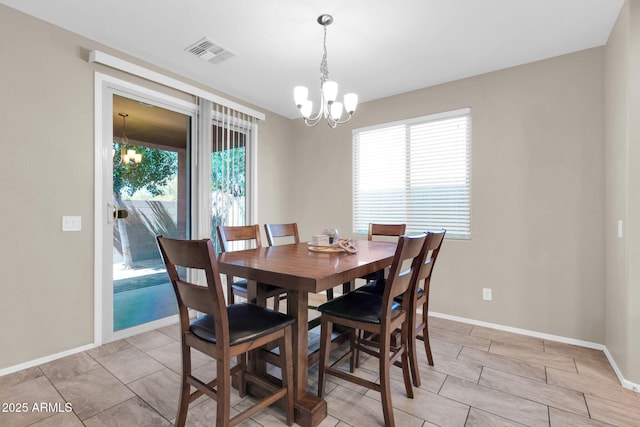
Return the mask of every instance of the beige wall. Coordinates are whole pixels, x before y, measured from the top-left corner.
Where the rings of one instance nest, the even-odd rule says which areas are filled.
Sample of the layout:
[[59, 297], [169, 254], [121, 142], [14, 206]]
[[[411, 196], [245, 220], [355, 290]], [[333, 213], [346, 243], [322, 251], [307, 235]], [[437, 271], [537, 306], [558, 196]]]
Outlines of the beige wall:
[[[351, 236], [351, 194], [352, 129], [470, 106], [472, 111], [472, 240], [445, 240], [432, 290], [431, 309], [437, 312], [593, 342], [604, 343], [604, 250], [603, 243], [604, 197], [602, 48], [597, 48], [363, 104], [350, 124], [331, 130], [324, 123], [309, 129], [297, 120], [295, 134], [296, 176], [301, 177], [295, 187], [296, 212], [302, 226], [302, 233], [308, 236], [327, 226], [334, 226]], [[482, 287], [493, 288], [493, 302], [482, 301]]]
[[[626, 379], [635, 383], [640, 383], [640, 365], [638, 361], [640, 353], [640, 220], [640, 169], [635, 166], [640, 160], [640, 71], [640, 1], [634, 0], [625, 3], [607, 43], [605, 51], [605, 78], [606, 106], [605, 122], [606, 170], [606, 215], [605, 220], [607, 284], [606, 293], [606, 345]], [[623, 238], [617, 237], [617, 223], [621, 219], [623, 223]]]
[[640, 167], [637, 167], [640, 163], [640, 0], [631, 0], [629, 47], [629, 142], [628, 159], [629, 171], [628, 188], [627, 235], [629, 248], [628, 257], [629, 273], [628, 284], [629, 288], [628, 305], [629, 314], [627, 318], [628, 330], [629, 349], [624, 372], [626, 379], [640, 385]]
[[[2, 131], [0, 165], [0, 199], [4, 202], [1, 217], [4, 225], [0, 247], [0, 369], [92, 343], [94, 324], [94, 245], [93, 209], [94, 199], [94, 70], [140, 84], [185, 99], [189, 97], [87, 61], [88, 50], [98, 49], [162, 72], [155, 68], [103, 46], [0, 5], [0, 97], [0, 127]], [[267, 119], [260, 126], [260, 158], [258, 162], [258, 179], [276, 203], [271, 203], [262, 195], [260, 217], [276, 219], [290, 214], [281, 202], [287, 192], [288, 179], [274, 161], [285, 157], [290, 138], [290, 121], [266, 111]], [[81, 215], [82, 232], [61, 232], [62, 215]]]

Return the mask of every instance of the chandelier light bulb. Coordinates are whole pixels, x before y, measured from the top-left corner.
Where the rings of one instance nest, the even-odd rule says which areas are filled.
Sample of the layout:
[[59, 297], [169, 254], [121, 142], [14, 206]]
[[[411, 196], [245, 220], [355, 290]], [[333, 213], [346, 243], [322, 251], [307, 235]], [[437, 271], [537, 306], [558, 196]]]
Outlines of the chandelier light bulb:
[[308, 94], [308, 88], [307, 88], [303, 86], [296, 86], [294, 89], [294, 101], [296, 105], [299, 108], [303, 105], [306, 100], [307, 102]]
[[301, 105], [300, 110], [301, 115], [305, 118], [309, 118], [311, 115], [312, 110], [313, 106], [313, 102], [309, 100], [305, 100]]
[[331, 118], [335, 121], [338, 121], [342, 115], [343, 109], [343, 104], [340, 102], [333, 102], [331, 105], [330, 110], [330, 114]]
[[326, 102], [330, 104], [334, 102], [337, 98], [338, 90], [338, 84], [334, 81], [325, 81], [323, 84], [322, 89]]
[[354, 113], [357, 107], [358, 101], [358, 95], [354, 93], [347, 93], [344, 97], [344, 107], [348, 114], [350, 115]]

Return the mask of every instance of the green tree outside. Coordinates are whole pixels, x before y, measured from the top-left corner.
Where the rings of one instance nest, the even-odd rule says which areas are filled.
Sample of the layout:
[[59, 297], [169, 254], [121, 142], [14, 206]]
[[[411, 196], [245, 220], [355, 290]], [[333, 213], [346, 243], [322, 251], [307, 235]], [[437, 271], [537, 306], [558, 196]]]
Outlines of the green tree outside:
[[[141, 146], [127, 145], [126, 148], [131, 148], [142, 154], [142, 162], [135, 167], [120, 164], [122, 144], [114, 141], [113, 172], [113, 193], [118, 209], [125, 209], [124, 200], [129, 199], [139, 190], [144, 190], [153, 196], [159, 196], [163, 194], [165, 188], [175, 177], [177, 173], [177, 165], [178, 153]], [[127, 228], [126, 221], [117, 221], [121, 242], [124, 268], [132, 268], [133, 264]]]

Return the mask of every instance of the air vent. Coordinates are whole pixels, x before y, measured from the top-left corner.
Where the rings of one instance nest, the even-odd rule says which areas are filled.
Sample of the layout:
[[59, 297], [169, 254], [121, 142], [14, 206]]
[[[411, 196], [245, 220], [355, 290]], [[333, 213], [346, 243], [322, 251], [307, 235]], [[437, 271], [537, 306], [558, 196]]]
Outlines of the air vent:
[[199, 41], [184, 50], [195, 55], [206, 61], [217, 64], [229, 59], [235, 55], [232, 52], [217, 44], [209, 40], [205, 37]]

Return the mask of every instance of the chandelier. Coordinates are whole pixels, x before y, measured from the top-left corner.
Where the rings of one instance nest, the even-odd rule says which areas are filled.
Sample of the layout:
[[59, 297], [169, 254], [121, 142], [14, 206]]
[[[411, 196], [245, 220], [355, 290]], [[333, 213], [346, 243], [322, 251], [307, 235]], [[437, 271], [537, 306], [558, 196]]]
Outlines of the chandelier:
[[[123, 125], [122, 136], [120, 144], [120, 158], [118, 163], [122, 165], [126, 166], [130, 168], [135, 168], [141, 163], [142, 159], [142, 153], [137, 153], [135, 149], [128, 148], [128, 139], [126, 135], [126, 118], [129, 115], [125, 113], [118, 113], [123, 119]], [[115, 156], [115, 148], [113, 153]]]
[[[327, 26], [333, 22], [333, 16], [324, 14], [318, 17], [317, 22], [324, 27], [324, 52], [320, 66], [320, 104], [319, 111], [314, 115], [312, 115], [313, 103], [308, 98], [309, 91], [307, 87], [297, 85], [294, 89], [294, 100], [307, 126], [316, 126], [322, 118], [326, 119], [329, 126], [334, 128], [339, 124], [348, 122], [351, 118], [356, 109], [358, 102], [358, 96], [354, 93], [348, 93], [344, 95], [343, 103], [336, 101], [338, 93], [338, 86], [337, 82], [329, 80], [329, 72], [327, 62], [327, 46], [326, 42], [327, 32]], [[343, 110], [345, 110], [347, 114], [346, 118], [342, 120]]]

